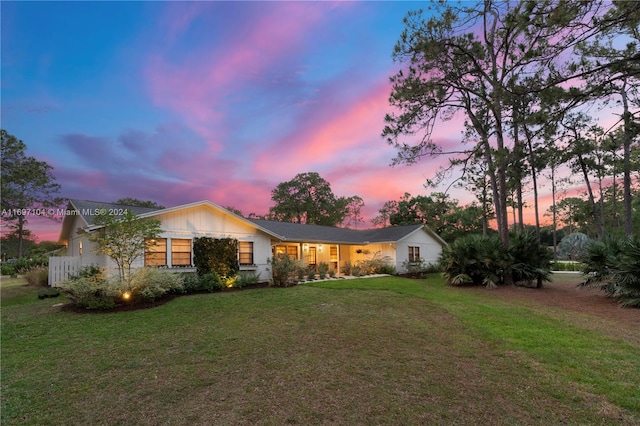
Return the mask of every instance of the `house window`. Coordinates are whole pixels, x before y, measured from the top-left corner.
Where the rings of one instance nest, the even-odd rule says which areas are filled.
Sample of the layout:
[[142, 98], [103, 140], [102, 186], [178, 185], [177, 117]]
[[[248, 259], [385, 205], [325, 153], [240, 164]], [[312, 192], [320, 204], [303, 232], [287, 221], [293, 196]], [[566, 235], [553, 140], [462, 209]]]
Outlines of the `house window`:
[[254, 265], [253, 254], [253, 247], [254, 243], [250, 242], [240, 241], [239, 244], [239, 261], [240, 265]]
[[298, 247], [294, 245], [278, 245], [274, 247], [273, 254], [276, 255], [281, 255], [285, 254], [292, 258], [297, 259], [298, 255]]
[[164, 238], [155, 239], [155, 244], [149, 245], [145, 253], [145, 266], [167, 266], [167, 240]]
[[171, 262], [172, 266], [191, 266], [191, 239], [171, 239]]
[[420, 248], [416, 246], [410, 246], [408, 247], [409, 251], [409, 262], [420, 262]]
[[330, 245], [330, 261], [336, 262], [338, 259], [338, 246], [336, 246], [332, 245], [331, 247]]

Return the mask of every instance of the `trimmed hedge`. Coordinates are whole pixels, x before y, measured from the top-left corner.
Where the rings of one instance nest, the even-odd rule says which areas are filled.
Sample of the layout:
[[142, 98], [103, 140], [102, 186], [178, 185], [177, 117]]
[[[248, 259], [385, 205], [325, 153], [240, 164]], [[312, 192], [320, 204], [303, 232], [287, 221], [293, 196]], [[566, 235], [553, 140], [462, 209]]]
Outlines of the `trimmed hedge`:
[[203, 275], [214, 272], [221, 277], [232, 277], [236, 276], [239, 270], [238, 253], [238, 240], [230, 238], [223, 238], [219, 239], [207, 237], [195, 238], [193, 243], [194, 261], [198, 275]]

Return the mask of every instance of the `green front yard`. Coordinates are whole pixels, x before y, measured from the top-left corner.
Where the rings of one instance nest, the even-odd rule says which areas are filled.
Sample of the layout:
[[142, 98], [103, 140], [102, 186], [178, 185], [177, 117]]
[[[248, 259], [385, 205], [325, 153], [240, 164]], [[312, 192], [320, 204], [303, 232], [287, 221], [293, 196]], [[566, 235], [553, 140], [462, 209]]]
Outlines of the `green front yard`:
[[320, 282], [294, 287], [182, 296], [156, 308], [128, 312], [80, 314], [60, 311], [61, 298], [37, 300], [37, 289], [2, 282], [2, 425], [78, 424], [425, 424], [637, 424], [640, 420], [640, 346], [583, 327], [546, 309], [500, 300], [489, 293], [444, 286], [440, 278], [420, 280], [386, 277]]

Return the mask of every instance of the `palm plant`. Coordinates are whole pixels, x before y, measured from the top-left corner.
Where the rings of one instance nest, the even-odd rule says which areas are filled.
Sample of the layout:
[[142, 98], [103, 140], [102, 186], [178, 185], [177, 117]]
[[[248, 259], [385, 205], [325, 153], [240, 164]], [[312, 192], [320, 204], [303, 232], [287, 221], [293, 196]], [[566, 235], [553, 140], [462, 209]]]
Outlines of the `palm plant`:
[[511, 257], [504, 249], [498, 237], [493, 237], [478, 235], [470, 235], [459, 239], [443, 249], [439, 261], [445, 278], [450, 285], [462, 285], [469, 284], [480, 285], [484, 284], [489, 288], [493, 288], [503, 281], [504, 273], [509, 267]]
[[585, 276], [585, 281], [578, 286], [581, 287], [596, 287], [603, 291], [608, 295], [612, 296], [615, 291], [615, 287], [611, 279], [615, 266], [622, 252], [622, 240], [617, 238], [607, 237], [600, 240], [591, 240], [585, 246], [582, 260], [585, 265], [583, 272]]
[[614, 293], [614, 297], [621, 299], [621, 305], [625, 306], [640, 307], [640, 238], [636, 237], [627, 239], [624, 245], [623, 252], [619, 258], [616, 265], [617, 268], [613, 274], [613, 281], [617, 284]]
[[583, 260], [586, 266], [584, 270], [585, 281], [578, 286], [583, 287], [587, 286], [601, 288], [607, 295], [617, 298], [623, 306], [640, 307], [640, 236], [635, 237], [613, 238], [612, 237], [597, 241], [591, 241], [586, 247], [585, 254]]
[[551, 263], [553, 256], [551, 252], [539, 244], [535, 235], [531, 232], [522, 232], [511, 235], [511, 241], [510, 252], [513, 258], [513, 262], [511, 268], [514, 282], [525, 281], [529, 283], [536, 281], [538, 287], [542, 287], [543, 281], [550, 281], [551, 271]]

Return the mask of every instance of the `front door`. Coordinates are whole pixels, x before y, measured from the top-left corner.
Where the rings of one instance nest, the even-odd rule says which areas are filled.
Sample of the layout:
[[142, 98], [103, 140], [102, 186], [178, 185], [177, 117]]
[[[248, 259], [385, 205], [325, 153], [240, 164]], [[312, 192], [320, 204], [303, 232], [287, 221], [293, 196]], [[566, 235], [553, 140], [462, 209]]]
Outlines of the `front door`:
[[316, 247], [309, 247], [309, 265], [314, 266], [315, 266], [317, 262], [316, 251]]

